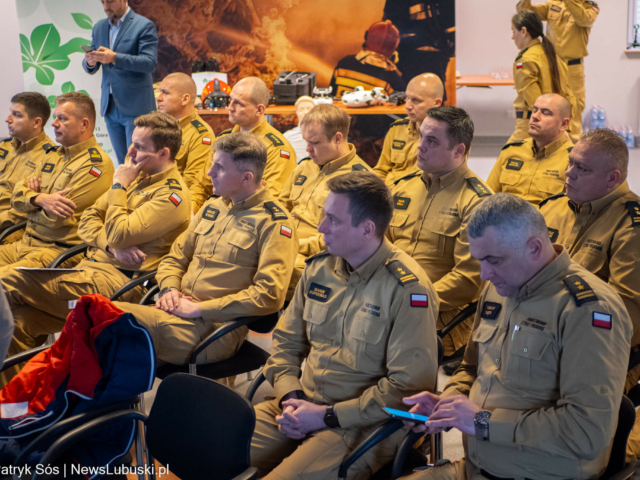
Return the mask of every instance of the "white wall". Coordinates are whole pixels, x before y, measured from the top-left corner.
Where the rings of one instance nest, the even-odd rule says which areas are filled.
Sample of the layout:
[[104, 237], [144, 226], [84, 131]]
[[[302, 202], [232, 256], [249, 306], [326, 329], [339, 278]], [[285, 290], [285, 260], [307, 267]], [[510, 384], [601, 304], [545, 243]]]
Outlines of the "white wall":
[[[587, 97], [584, 118], [588, 116], [591, 105], [598, 104], [604, 106], [607, 112], [609, 126], [631, 125], [637, 137], [639, 128], [640, 86], [640, 53], [628, 54], [623, 53], [627, 45], [628, 0], [599, 0], [600, 14], [591, 32], [589, 47], [589, 55], [585, 60]], [[511, 68], [518, 51], [511, 39], [510, 20], [515, 11], [516, 0], [456, 0], [457, 68], [462, 74], [488, 74], [497, 67]], [[506, 115], [513, 109], [512, 103], [516, 95], [513, 87], [494, 87], [490, 89], [464, 88], [458, 90], [457, 104], [468, 111], [474, 120], [477, 136], [507, 136], [512, 133], [515, 121]]]
[[0, 0], [3, 21], [0, 30], [0, 44], [2, 47], [0, 57], [0, 97], [0, 139], [8, 138], [8, 133], [7, 126], [4, 120], [8, 114], [10, 103], [10, 99], [14, 94], [24, 91], [24, 86], [19, 35], [19, 28], [15, 0]]

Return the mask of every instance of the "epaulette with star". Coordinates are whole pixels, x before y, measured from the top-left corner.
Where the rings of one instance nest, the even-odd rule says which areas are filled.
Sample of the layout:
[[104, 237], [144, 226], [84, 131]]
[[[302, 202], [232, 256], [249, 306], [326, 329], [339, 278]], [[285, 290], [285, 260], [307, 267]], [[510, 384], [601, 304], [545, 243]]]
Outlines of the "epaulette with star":
[[587, 282], [577, 275], [571, 275], [563, 280], [563, 282], [570, 292], [573, 297], [576, 304], [579, 307], [586, 303], [597, 302], [599, 299]]
[[566, 196], [567, 195], [563, 192], [556, 194], [543, 199], [538, 205], [539, 210], [544, 205], [550, 201], [558, 199]]
[[418, 281], [418, 278], [406, 267], [398, 260], [390, 261], [386, 266], [390, 272], [394, 275], [400, 284], [400, 285], [405, 286], [410, 283]]
[[421, 176], [423, 174], [420, 172], [416, 172], [409, 174], [400, 178], [394, 182], [394, 185], [397, 185], [399, 182]]
[[400, 119], [394, 122], [389, 126], [392, 127], [403, 125], [406, 125], [410, 123], [410, 120], [407, 118], [403, 118], [405, 119]]
[[305, 258], [305, 263], [308, 264], [309, 264], [315, 259], [330, 255], [329, 251], [328, 250], [324, 250], [324, 251], [318, 253], [311, 256], [306, 259]]
[[502, 148], [502, 150], [504, 150], [512, 146], [520, 146], [524, 144], [526, 142], [523, 140], [518, 140], [520, 141], [516, 141], [505, 144]]

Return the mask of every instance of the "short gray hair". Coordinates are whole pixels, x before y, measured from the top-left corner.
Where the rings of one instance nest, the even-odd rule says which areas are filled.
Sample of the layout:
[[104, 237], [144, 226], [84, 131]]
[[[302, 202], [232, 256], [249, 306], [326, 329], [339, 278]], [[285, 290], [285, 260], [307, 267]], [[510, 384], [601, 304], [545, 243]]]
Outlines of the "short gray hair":
[[597, 149], [598, 153], [602, 156], [602, 159], [610, 169], [615, 169], [621, 172], [621, 183], [627, 178], [629, 158], [629, 152], [625, 142], [622, 136], [613, 130], [607, 129], [596, 129], [583, 133], [579, 138], [579, 142], [584, 142], [591, 148]]
[[484, 233], [486, 228], [493, 227], [501, 231], [503, 238], [526, 237], [525, 242], [532, 233], [548, 238], [547, 226], [543, 216], [532, 204], [523, 199], [507, 193], [497, 193], [490, 197], [477, 207], [471, 217], [467, 228], [468, 236], [473, 239], [481, 237]]
[[213, 152], [222, 151], [231, 155], [233, 161], [240, 170], [249, 171], [253, 173], [255, 182], [260, 183], [262, 179], [267, 160], [267, 149], [257, 136], [248, 132], [236, 132], [221, 137], [216, 140], [213, 145]]

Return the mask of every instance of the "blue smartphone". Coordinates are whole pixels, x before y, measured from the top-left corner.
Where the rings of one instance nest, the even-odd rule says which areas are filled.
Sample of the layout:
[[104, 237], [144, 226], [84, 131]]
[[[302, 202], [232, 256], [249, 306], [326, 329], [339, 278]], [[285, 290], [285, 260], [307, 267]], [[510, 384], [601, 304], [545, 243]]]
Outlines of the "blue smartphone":
[[386, 413], [392, 418], [400, 420], [415, 421], [422, 422], [426, 422], [429, 417], [422, 415], [417, 414], [391, 408], [383, 407], [382, 410]]

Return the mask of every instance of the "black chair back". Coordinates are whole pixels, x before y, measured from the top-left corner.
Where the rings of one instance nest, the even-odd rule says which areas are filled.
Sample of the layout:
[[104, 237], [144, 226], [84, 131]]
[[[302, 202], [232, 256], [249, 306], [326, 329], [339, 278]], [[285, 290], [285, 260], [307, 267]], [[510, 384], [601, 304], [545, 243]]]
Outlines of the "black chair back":
[[147, 439], [149, 450], [160, 463], [170, 466], [171, 472], [183, 480], [199, 480], [205, 478], [215, 478], [221, 480], [231, 480], [249, 467], [249, 449], [255, 423], [255, 413], [249, 402], [232, 390], [214, 381], [202, 377], [178, 373], [168, 376], [160, 385], [147, 422]]
[[258, 333], [266, 334], [272, 331], [275, 327], [279, 319], [279, 312], [275, 312], [269, 315], [266, 315], [255, 321], [248, 324], [247, 327], [251, 330]]
[[626, 462], [626, 449], [628, 438], [635, 422], [636, 414], [635, 407], [629, 398], [623, 395], [620, 407], [618, 419], [618, 423], [614, 437], [609, 462], [605, 471], [599, 480], [607, 480], [619, 472], [623, 470]]

